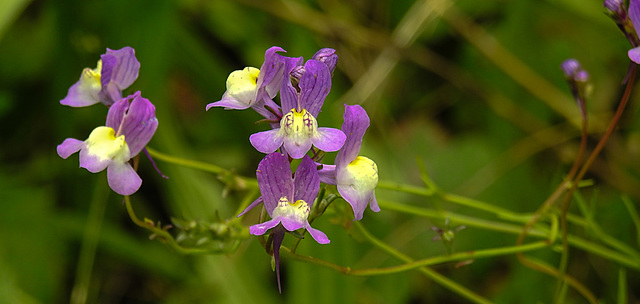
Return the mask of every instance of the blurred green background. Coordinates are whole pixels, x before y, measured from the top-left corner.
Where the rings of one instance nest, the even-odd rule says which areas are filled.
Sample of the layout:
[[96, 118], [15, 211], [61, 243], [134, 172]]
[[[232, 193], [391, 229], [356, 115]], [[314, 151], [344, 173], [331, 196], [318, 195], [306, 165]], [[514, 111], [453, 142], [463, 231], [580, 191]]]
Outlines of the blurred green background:
[[[266, 48], [277, 44], [291, 55], [309, 57], [322, 46], [336, 49], [340, 59], [320, 120], [320, 126], [341, 127], [343, 103], [364, 105], [372, 120], [361, 154], [377, 161], [381, 181], [422, 185], [415, 158], [422, 158], [433, 180], [445, 191], [475, 198], [516, 212], [533, 213], [568, 172], [579, 143], [579, 116], [559, 67], [564, 58], [577, 58], [591, 75], [593, 91], [587, 107], [592, 115], [590, 149], [595, 145], [620, 97], [620, 84], [628, 68], [627, 42], [597, 0], [446, 1], [294, 0], [137, 1], [2, 0], [0, 4], [0, 242], [0, 303], [65, 303], [86, 297], [87, 303], [468, 303], [465, 299], [413, 271], [377, 277], [353, 277], [305, 263], [283, 259], [283, 295], [279, 295], [268, 256], [254, 237], [243, 242], [236, 252], [227, 255], [183, 256], [147, 236], [148, 232], [132, 224], [119, 197], [106, 188], [106, 173], [92, 174], [78, 167], [76, 155], [63, 161], [54, 150], [67, 136], [82, 139], [105, 120], [105, 107], [70, 108], [59, 104], [84, 67], [93, 67], [105, 48], [133, 47], [141, 64], [140, 76], [127, 93], [139, 90], [156, 105], [160, 126], [149, 146], [171, 155], [208, 162], [251, 177], [262, 155], [250, 147], [248, 136], [265, 128], [252, 123], [261, 117], [251, 111], [204, 110], [206, 104], [220, 99], [225, 89], [225, 79], [232, 70], [261, 65]], [[582, 191], [604, 231], [638, 250], [637, 232], [621, 198], [624, 193], [634, 202], [640, 201], [640, 124], [635, 93], [617, 131], [587, 177], [596, 184]], [[160, 178], [145, 159], [139, 166], [144, 185], [132, 198], [137, 214], [167, 224], [172, 217], [202, 221], [232, 218], [248, 191], [232, 191], [223, 198], [224, 185], [215, 175], [156, 161], [168, 180]], [[551, 303], [557, 280], [522, 266], [513, 255], [479, 260], [458, 269], [448, 264], [433, 269], [495, 303]], [[313, 223], [331, 238], [329, 246], [303, 240], [298, 252], [355, 268], [392, 266], [401, 263], [366, 243], [343, 216], [349, 212], [347, 204], [338, 200], [327, 214]], [[433, 241], [432, 226], [442, 226], [444, 222], [386, 211], [367, 212], [362, 222], [374, 235], [415, 259], [445, 254], [443, 243]], [[618, 300], [618, 263], [572, 248], [568, 270], [606, 304]], [[474, 250], [515, 244], [516, 236], [469, 227], [456, 235], [455, 251]], [[493, 215], [423, 197], [378, 188], [378, 199], [493, 219]], [[640, 277], [636, 269], [627, 271], [629, 303], [640, 303]], [[533, 255], [557, 265], [560, 254], [547, 248]], [[581, 303], [585, 300], [570, 289], [566, 302]], [[571, 232], [590, 240], [594, 239], [587, 229], [575, 228]], [[258, 213], [249, 213], [244, 221], [248, 226], [258, 221]]]

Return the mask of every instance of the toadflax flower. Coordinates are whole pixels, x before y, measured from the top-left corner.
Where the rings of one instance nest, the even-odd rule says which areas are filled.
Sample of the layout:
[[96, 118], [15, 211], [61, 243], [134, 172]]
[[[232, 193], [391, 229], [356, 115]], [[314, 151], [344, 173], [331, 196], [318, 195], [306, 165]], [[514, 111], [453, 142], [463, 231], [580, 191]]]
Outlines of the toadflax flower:
[[335, 160], [335, 165], [323, 165], [323, 169], [319, 171], [320, 179], [322, 183], [337, 185], [337, 189], [341, 196], [351, 205], [354, 212], [354, 219], [358, 220], [362, 219], [364, 211], [369, 204], [370, 209], [376, 212], [380, 211], [375, 195], [375, 188], [378, 182], [378, 169], [376, 164], [370, 159], [363, 156], [358, 156], [360, 151], [363, 137], [370, 123], [369, 117], [364, 109], [358, 105], [349, 106], [345, 104], [344, 121], [342, 126], [342, 130], [347, 136], [346, 142], [342, 148], [338, 153]]
[[300, 91], [298, 92], [291, 82], [289, 75], [296, 65], [289, 62], [285, 62], [285, 75], [280, 92], [283, 114], [279, 128], [250, 135], [250, 143], [259, 151], [266, 154], [274, 152], [283, 145], [288, 154], [295, 159], [300, 159], [308, 152], [312, 145], [321, 150], [331, 152], [339, 150], [344, 143], [346, 136], [342, 131], [332, 128], [318, 127], [316, 118], [331, 87], [331, 73], [328, 65], [320, 61], [311, 59], [304, 64], [304, 72], [298, 84]]
[[122, 99], [122, 91], [127, 88], [137, 79], [139, 71], [140, 64], [136, 58], [134, 49], [130, 47], [125, 47], [119, 50], [115, 50], [107, 49], [106, 53], [102, 55], [95, 69], [85, 68], [82, 73], [80, 80], [71, 86], [66, 97], [60, 101], [61, 104], [76, 107], [88, 106], [100, 102], [108, 106], [121, 99]]
[[292, 231], [302, 228], [307, 230], [314, 240], [321, 244], [326, 244], [331, 242], [324, 233], [311, 227], [307, 219], [312, 205], [319, 191], [320, 182], [315, 163], [307, 156], [303, 158], [297, 169], [293, 179], [287, 155], [279, 153], [273, 153], [268, 155], [259, 163], [257, 171], [257, 178], [262, 197], [249, 206], [241, 215], [262, 201], [267, 212], [272, 219], [266, 222], [250, 226], [250, 233], [254, 235], [262, 235], [274, 227], [273, 248], [279, 290], [280, 288], [279, 265], [279, 249], [284, 236], [285, 230]]
[[632, 23], [636, 33], [636, 35], [632, 35], [630, 39], [632, 44], [634, 48], [628, 51], [628, 56], [634, 63], [640, 64], [640, 47], [638, 44], [638, 36], [637, 34], [640, 29], [640, 0], [629, 0], [629, 6], [628, 15]]
[[155, 107], [149, 100], [141, 97], [139, 91], [132, 95], [118, 101], [109, 108], [106, 121], [106, 126], [97, 127], [92, 131], [87, 140], [83, 141], [72, 138], [65, 139], [63, 143], [57, 146], [57, 152], [59, 156], [65, 159], [74, 153], [80, 151], [79, 161], [80, 166], [93, 173], [100, 172], [106, 168], [109, 186], [117, 193], [123, 195], [130, 195], [134, 193], [140, 188], [142, 181], [129, 162], [129, 160], [139, 154], [152, 137], [159, 125], [155, 115]]
[[[276, 118], [273, 112], [279, 111], [279, 106], [272, 100], [277, 94], [283, 79], [283, 74], [284, 64], [282, 60], [283, 57], [275, 52], [287, 52], [283, 49], [275, 46], [268, 49], [265, 53], [265, 59], [260, 69], [252, 67], [247, 67], [242, 70], [236, 70], [229, 75], [226, 82], [227, 89], [223, 95], [221, 100], [211, 103], [206, 106], [206, 111], [213, 107], [223, 107], [226, 109], [243, 109], [252, 108], [267, 119], [272, 119]], [[271, 111], [266, 108], [265, 107], [271, 108]]]

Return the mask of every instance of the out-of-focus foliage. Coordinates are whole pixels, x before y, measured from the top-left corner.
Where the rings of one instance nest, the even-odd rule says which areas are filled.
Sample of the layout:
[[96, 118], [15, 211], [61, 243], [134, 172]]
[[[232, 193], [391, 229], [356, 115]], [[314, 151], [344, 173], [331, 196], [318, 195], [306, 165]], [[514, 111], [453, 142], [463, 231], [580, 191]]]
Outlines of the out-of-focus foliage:
[[[262, 155], [250, 147], [248, 136], [264, 128], [253, 111], [204, 110], [205, 105], [221, 98], [230, 71], [261, 64], [266, 48], [275, 45], [285, 48], [290, 56], [310, 57], [320, 47], [334, 47], [340, 57], [331, 92], [320, 116], [324, 126], [340, 127], [344, 103], [361, 103], [372, 119], [361, 154], [377, 161], [381, 180], [422, 185], [415, 158], [423, 159], [432, 178], [444, 191], [469, 196], [516, 212], [533, 213], [560, 181], [572, 163], [579, 143], [579, 116], [560, 71], [560, 62], [569, 57], [577, 58], [590, 73], [594, 90], [586, 105], [591, 115], [591, 146], [597, 141], [617, 104], [622, 80], [628, 66], [626, 42], [597, 0], [445, 1], [287, 0], [79, 1], [2, 1], [0, 7], [0, 185], [0, 303], [66, 303], [80, 284], [88, 284], [88, 303], [411, 303], [466, 303], [464, 299], [413, 271], [374, 277], [351, 277], [310, 264], [283, 259], [283, 295], [278, 294], [270, 259], [254, 237], [243, 242], [236, 252], [226, 255], [182, 256], [157, 241], [149, 241], [147, 232], [132, 224], [119, 196], [107, 191], [106, 178], [77, 169], [77, 158], [60, 159], [54, 148], [67, 137], [84, 138], [105, 119], [104, 107], [70, 108], [59, 104], [84, 67], [93, 67], [104, 50], [132, 46], [141, 65], [140, 76], [130, 90], [138, 90], [156, 105], [159, 128], [149, 146], [169, 154], [211, 163], [251, 178]], [[596, 184], [581, 191], [604, 231], [637, 249], [635, 228], [621, 197], [624, 192], [634, 202], [640, 202], [640, 121], [637, 114], [639, 100], [634, 95], [617, 131], [587, 177]], [[232, 191], [222, 196], [224, 185], [212, 174], [157, 162], [168, 180], [160, 178], [150, 164], [142, 160], [140, 170], [144, 186], [131, 198], [139, 216], [170, 223], [172, 219], [210, 221], [233, 217], [247, 191]], [[523, 266], [512, 256], [479, 260], [458, 269], [446, 264], [433, 269], [497, 303], [550, 303], [557, 280]], [[346, 202], [338, 201], [313, 225], [332, 238], [329, 246], [303, 241], [298, 252], [353, 268], [393, 266], [401, 263], [367, 244], [345, 215]], [[435, 241], [431, 228], [445, 223], [383, 210], [379, 213], [367, 212], [362, 223], [375, 235], [415, 259], [444, 254], [447, 248]], [[572, 247], [568, 271], [608, 304], [617, 300], [619, 264]], [[468, 227], [456, 234], [454, 252], [513, 245], [517, 236]], [[464, 213], [470, 210], [438, 200], [379, 189], [377, 199]], [[640, 300], [638, 270], [628, 270], [629, 303]], [[532, 256], [556, 262], [560, 255], [548, 249]], [[77, 275], [81, 264], [92, 265], [89, 278]], [[82, 251], [96, 245], [95, 254], [83, 263]], [[247, 225], [257, 222], [259, 212], [251, 212], [245, 218]], [[584, 299], [570, 290], [567, 302], [579, 303]], [[588, 230], [576, 228], [570, 231], [589, 239]], [[581, 214], [574, 205], [569, 212]]]

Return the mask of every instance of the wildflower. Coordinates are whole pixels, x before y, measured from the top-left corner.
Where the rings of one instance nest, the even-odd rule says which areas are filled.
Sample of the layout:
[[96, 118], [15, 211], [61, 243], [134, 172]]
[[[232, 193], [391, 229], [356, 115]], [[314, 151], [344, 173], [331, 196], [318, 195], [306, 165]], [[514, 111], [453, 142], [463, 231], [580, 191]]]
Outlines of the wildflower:
[[339, 55], [335, 54], [335, 50], [330, 48], [323, 48], [316, 52], [312, 57], [312, 59], [320, 61], [326, 64], [329, 69], [332, 74], [337, 64], [338, 56]]
[[272, 100], [277, 94], [283, 79], [284, 64], [282, 60], [283, 57], [275, 52], [287, 52], [283, 49], [275, 46], [268, 49], [265, 53], [265, 59], [260, 69], [252, 67], [247, 67], [242, 70], [237, 70], [231, 73], [227, 79], [226, 84], [227, 89], [223, 95], [221, 100], [211, 103], [206, 106], [206, 111], [213, 107], [223, 107], [226, 109], [235, 109], [242, 110], [250, 107], [268, 119], [273, 119], [277, 117], [273, 113], [279, 111], [279, 106]]
[[106, 126], [97, 127], [92, 131], [87, 140], [83, 141], [72, 138], [65, 139], [63, 143], [57, 146], [58, 155], [64, 159], [68, 158], [72, 154], [80, 151], [79, 165], [93, 173], [100, 172], [106, 168], [109, 186], [117, 193], [123, 195], [130, 195], [134, 193], [140, 188], [142, 181], [129, 162], [129, 160], [139, 154], [140, 152], [150, 140], [157, 128], [158, 122], [155, 116], [155, 108], [150, 101], [140, 96], [140, 91], [118, 101], [109, 108], [106, 121]]
[[[255, 133], [250, 136], [250, 143], [259, 151], [267, 154], [275, 152], [282, 145], [291, 157], [295, 159], [301, 158], [308, 152], [312, 145], [321, 150], [331, 152], [339, 150], [344, 143], [346, 136], [342, 131], [332, 128], [318, 127], [316, 118], [331, 87], [331, 73], [328, 66], [323, 62], [311, 59], [304, 64], [304, 71], [298, 84], [299, 92], [295, 88], [288, 77], [283, 81], [280, 93], [282, 108], [284, 114], [280, 122], [280, 127], [272, 130]], [[285, 65], [285, 75], [289, 75], [296, 65], [289, 60]]]
[[576, 59], [567, 59], [560, 65], [574, 97], [581, 111], [582, 115], [586, 118], [585, 100], [590, 91], [590, 87], [588, 82], [589, 78], [588, 72], [583, 69], [580, 64]]
[[106, 53], [102, 55], [95, 69], [85, 68], [78, 82], [71, 86], [66, 97], [60, 101], [61, 104], [76, 107], [88, 106], [100, 102], [108, 106], [121, 99], [122, 99], [122, 91], [127, 88], [137, 79], [140, 66], [140, 64], [136, 58], [134, 49], [130, 47], [125, 47], [119, 50], [115, 50], [107, 49]]
[[638, 0], [630, 0], [629, 5], [628, 15], [632, 23], [635, 30], [636, 35], [631, 35], [631, 43], [634, 48], [628, 51], [628, 56], [632, 61], [636, 63], [640, 63], [640, 48], [637, 34], [640, 29], [640, 4]]
[[319, 171], [320, 179], [322, 183], [337, 185], [337, 189], [341, 196], [351, 205], [354, 212], [354, 219], [358, 220], [362, 219], [364, 211], [368, 205], [375, 213], [380, 211], [375, 195], [375, 190], [378, 180], [378, 169], [376, 164], [370, 159], [363, 156], [358, 156], [362, 143], [363, 137], [370, 123], [369, 117], [364, 109], [358, 105], [349, 106], [345, 104], [344, 121], [342, 126], [342, 130], [347, 136], [344, 146], [338, 153], [335, 160], [335, 165], [323, 165], [323, 169]]
[[307, 219], [312, 205], [319, 191], [319, 178], [315, 164], [308, 156], [304, 157], [299, 165], [293, 179], [288, 157], [280, 153], [273, 153], [268, 155], [259, 163], [257, 171], [257, 178], [262, 197], [246, 209], [251, 208], [262, 200], [267, 212], [272, 219], [266, 222], [250, 226], [250, 233], [254, 235], [262, 235], [274, 227], [273, 249], [279, 289], [280, 289], [279, 264], [279, 250], [285, 231], [294, 231], [304, 227], [315, 240], [322, 245], [331, 242], [324, 233], [311, 227]]

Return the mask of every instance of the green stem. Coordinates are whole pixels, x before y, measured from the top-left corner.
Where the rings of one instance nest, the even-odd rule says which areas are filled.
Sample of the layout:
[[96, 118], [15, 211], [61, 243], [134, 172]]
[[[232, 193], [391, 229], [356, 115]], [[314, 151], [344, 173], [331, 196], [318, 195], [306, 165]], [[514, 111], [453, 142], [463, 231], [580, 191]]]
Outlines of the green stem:
[[[448, 217], [454, 225], [461, 225], [514, 234], [521, 234], [523, 227], [515, 225], [476, 218], [449, 212], [440, 212], [423, 208], [379, 200], [380, 207], [386, 210], [392, 210], [427, 218], [444, 220]], [[573, 246], [603, 257], [633, 269], [640, 270], [640, 260], [635, 256], [629, 256], [609, 249], [576, 236], [568, 235], [568, 243]], [[530, 229], [528, 235], [540, 238], [549, 238], [551, 231], [539, 225]]]
[[623, 203], [624, 203], [633, 222], [636, 230], [637, 246], [639, 246], [640, 248], [640, 216], [639, 216], [637, 211], [635, 208], [633, 203], [627, 195], [624, 195], [622, 198]]
[[[125, 204], [128, 214], [132, 221], [138, 226], [146, 229], [151, 231], [154, 235], [172, 248], [178, 252], [185, 255], [198, 255], [218, 253], [222, 253], [227, 251], [221, 251], [211, 250], [199, 248], [188, 248], [180, 246], [175, 240], [172, 235], [165, 230], [161, 227], [157, 227], [152, 221], [147, 219], [141, 220], [137, 217], [132, 207], [129, 196], [124, 196]], [[233, 251], [235, 248], [235, 246], [231, 246]]]
[[[182, 166], [196, 169], [216, 174], [232, 174], [229, 170], [223, 168], [215, 165], [203, 162], [191, 160], [173, 156], [168, 155], [157, 151], [147, 146], [146, 148], [149, 153], [153, 158], [161, 160], [166, 162], [171, 163]], [[258, 185], [257, 180], [251, 178], [235, 175], [247, 184], [253, 187], [257, 187]]]
[[[475, 303], [484, 304], [493, 303], [463, 286], [449, 279], [435, 271], [427, 267], [420, 267], [419, 270], [421, 272], [426, 276], [442, 286], [450, 290]], [[402, 261], [406, 263], [412, 263], [413, 259], [381, 241], [369, 233], [359, 222], [355, 222], [355, 226], [357, 226], [367, 240], [375, 246]]]

